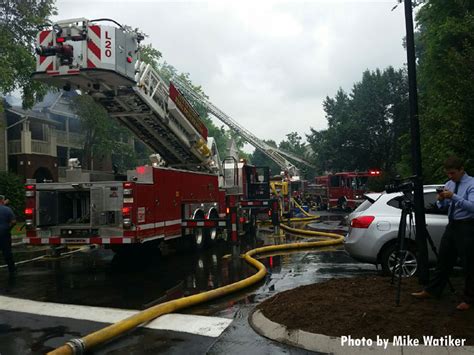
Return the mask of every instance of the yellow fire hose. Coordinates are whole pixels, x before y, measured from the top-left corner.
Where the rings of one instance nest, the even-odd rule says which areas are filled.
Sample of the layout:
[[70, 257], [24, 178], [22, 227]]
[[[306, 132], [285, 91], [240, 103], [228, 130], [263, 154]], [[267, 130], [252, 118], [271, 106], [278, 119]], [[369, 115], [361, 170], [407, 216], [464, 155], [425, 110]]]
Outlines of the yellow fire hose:
[[300, 210], [303, 214], [309, 217], [313, 217], [313, 215], [312, 215], [303, 209], [301, 205], [293, 198], [292, 199], [294, 203]]
[[162, 315], [166, 314], [201, 303], [207, 302], [214, 299], [243, 289], [262, 280], [266, 274], [266, 268], [262, 263], [252, 257], [253, 255], [277, 251], [319, 247], [332, 245], [336, 245], [342, 243], [344, 238], [340, 235], [336, 234], [295, 229], [282, 224], [282, 228], [294, 233], [316, 236], [316, 235], [329, 237], [332, 240], [274, 245], [253, 249], [242, 255], [245, 261], [257, 269], [257, 273], [241, 281], [202, 293], [166, 302], [152, 307], [123, 320], [99, 330], [79, 339], [72, 339], [64, 345], [48, 353], [56, 355], [61, 354], [80, 354], [123, 334]]

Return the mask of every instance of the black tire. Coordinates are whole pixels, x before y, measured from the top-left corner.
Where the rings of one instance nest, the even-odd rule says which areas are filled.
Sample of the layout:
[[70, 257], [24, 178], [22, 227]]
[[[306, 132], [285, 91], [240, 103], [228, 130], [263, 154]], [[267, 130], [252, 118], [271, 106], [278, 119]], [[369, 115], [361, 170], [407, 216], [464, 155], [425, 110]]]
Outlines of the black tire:
[[348, 203], [346, 198], [345, 197], [341, 197], [338, 201], [337, 204], [338, 208], [342, 211], [346, 211], [346, 210], [348, 207]]
[[[397, 254], [399, 251], [396, 243], [392, 243], [383, 249], [380, 255], [380, 261], [382, 269], [382, 273], [387, 276], [391, 276], [393, 268], [396, 267], [395, 276], [398, 277], [399, 273], [399, 269], [395, 266], [400, 264], [397, 259], [397, 264], [395, 263]], [[413, 245], [407, 240], [405, 245], [407, 245], [406, 250], [405, 257], [405, 261], [402, 267], [402, 278], [411, 277], [415, 275], [418, 269], [416, 264], [418, 264], [417, 259], [416, 251]]]
[[257, 223], [256, 212], [255, 212], [252, 210], [250, 210], [249, 221], [249, 225], [248, 232], [252, 235], [254, 235], [256, 231], [257, 227]]
[[[205, 249], [208, 245], [209, 244], [208, 239], [209, 239], [209, 235], [204, 228], [195, 228], [193, 229], [192, 238], [192, 244], [193, 248], [197, 250], [201, 250]], [[194, 218], [197, 219], [204, 219], [204, 213], [201, 212], [197, 212]]]
[[207, 244], [207, 237], [205, 232], [203, 228], [194, 228], [193, 233], [193, 245], [196, 249], [201, 250], [205, 248]]
[[[214, 244], [218, 238], [218, 237], [220, 233], [219, 228], [215, 228], [205, 229], [205, 239], [208, 243], [210, 245]], [[214, 220], [219, 218], [218, 213], [214, 210], [210, 212], [209, 218], [210, 220]]]

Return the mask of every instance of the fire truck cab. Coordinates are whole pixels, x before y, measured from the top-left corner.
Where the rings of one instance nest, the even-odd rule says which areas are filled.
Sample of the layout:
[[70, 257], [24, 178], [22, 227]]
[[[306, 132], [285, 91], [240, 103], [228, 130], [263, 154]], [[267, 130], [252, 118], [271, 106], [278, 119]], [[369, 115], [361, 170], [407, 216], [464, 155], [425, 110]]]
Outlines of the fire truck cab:
[[320, 194], [321, 205], [326, 206], [328, 209], [337, 208], [344, 210], [353, 210], [360, 204], [363, 202], [363, 195], [369, 191], [368, 182], [371, 177], [380, 177], [380, 171], [376, 170], [372, 170], [365, 172], [342, 172], [315, 177], [316, 186], [324, 186], [326, 191]]

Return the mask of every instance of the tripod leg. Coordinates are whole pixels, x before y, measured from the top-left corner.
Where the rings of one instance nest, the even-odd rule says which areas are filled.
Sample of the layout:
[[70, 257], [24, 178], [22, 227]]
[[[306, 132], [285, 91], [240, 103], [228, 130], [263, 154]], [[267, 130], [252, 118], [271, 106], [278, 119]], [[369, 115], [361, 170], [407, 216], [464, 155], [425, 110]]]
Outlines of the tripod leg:
[[405, 248], [406, 223], [406, 219], [408, 214], [407, 208], [403, 207], [402, 210], [397, 238], [398, 251], [396, 255], [395, 262], [394, 266], [392, 270], [392, 280], [392, 285], [395, 277], [395, 273], [397, 270], [397, 264], [398, 266], [398, 279], [396, 297], [396, 305], [398, 306], [400, 303], [401, 283], [402, 275], [402, 267], [404, 264], [406, 251]]
[[391, 284], [395, 283], [394, 282], [395, 277], [395, 273], [397, 269], [396, 266], [399, 265], [400, 259], [400, 250], [402, 249], [403, 245], [403, 241], [405, 237], [406, 221], [406, 213], [402, 208], [402, 212], [399, 224], [399, 226], [395, 248], [396, 251], [395, 256], [394, 265], [392, 269], [391, 270]]

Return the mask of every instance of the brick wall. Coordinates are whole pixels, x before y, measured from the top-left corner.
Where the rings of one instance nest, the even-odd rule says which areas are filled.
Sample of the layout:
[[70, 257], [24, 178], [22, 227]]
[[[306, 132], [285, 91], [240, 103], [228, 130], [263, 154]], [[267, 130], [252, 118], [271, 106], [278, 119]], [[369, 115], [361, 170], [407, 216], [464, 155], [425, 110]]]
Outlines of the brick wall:
[[49, 178], [56, 182], [58, 181], [58, 169], [57, 158], [52, 156], [33, 154], [20, 154], [18, 155], [11, 155], [9, 160], [10, 164], [10, 171], [22, 176], [26, 179], [31, 179], [35, 178], [35, 174], [38, 176], [43, 176]]

